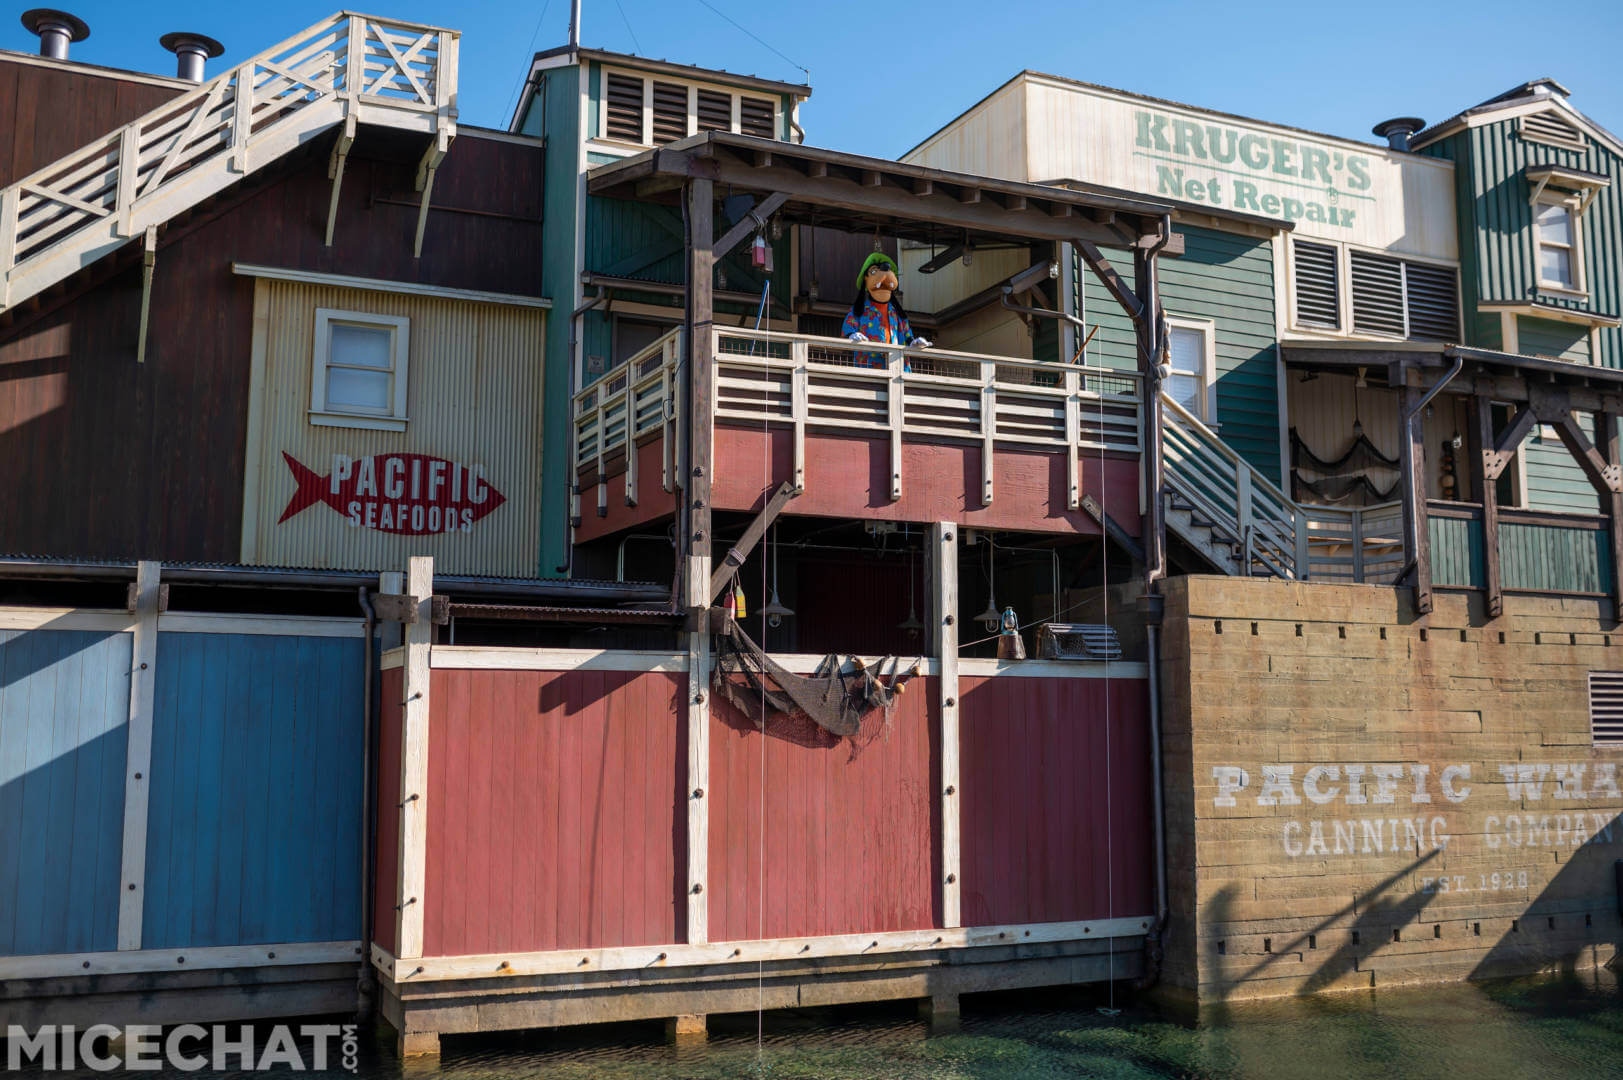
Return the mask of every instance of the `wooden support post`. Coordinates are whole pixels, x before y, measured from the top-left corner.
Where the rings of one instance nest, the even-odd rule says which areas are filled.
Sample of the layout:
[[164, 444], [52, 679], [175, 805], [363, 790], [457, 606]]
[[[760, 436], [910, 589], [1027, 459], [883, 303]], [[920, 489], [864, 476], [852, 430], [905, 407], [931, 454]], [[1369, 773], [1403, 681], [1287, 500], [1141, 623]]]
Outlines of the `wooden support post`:
[[1421, 615], [1432, 611], [1432, 581], [1430, 555], [1423, 412], [1417, 408], [1425, 392], [1419, 387], [1405, 386], [1403, 394], [1403, 414], [1407, 419], [1406, 428], [1400, 435], [1401, 462], [1406, 559], [1413, 569], [1416, 609]]
[[[252, 116], [254, 92], [254, 64], [247, 64], [238, 68], [235, 79], [234, 94], [233, 126], [231, 140], [231, 167], [234, 172], [245, 175], [249, 169], [249, 142], [252, 131]], [[358, 53], [353, 36], [350, 40], [349, 53], [353, 63], [358, 63]]]
[[124, 237], [134, 236], [133, 219], [133, 206], [137, 192], [139, 165], [139, 125], [131, 124], [124, 129], [121, 135], [117, 177], [116, 202], [116, 223], [117, 235]]
[[139, 950], [142, 946], [148, 813], [151, 780], [151, 766], [160, 597], [160, 562], [144, 560], [137, 565], [135, 617], [137, 622], [132, 636], [123, 822], [117, 932], [117, 948], [121, 951]]
[[1478, 392], [1471, 399], [1472, 416], [1469, 431], [1470, 480], [1476, 500], [1482, 504], [1483, 582], [1488, 617], [1497, 619], [1503, 612], [1503, 594], [1501, 580], [1497, 493], [1497, 480], [1488, 476], [1486, 455], [1495, 447], [1491, 397]]
[[399, 882], [396, 921], [397, 956], [400, 960], [422, 957], [426, 871], [426, 851], [430, 701], [430, 659], [434, 630], [432, 614], [433, 560], [428, 557], [411, 557], [408, 563], [406, 589], [417, 608], [417, 620], [405, 626], [405, 657], [402, 686], [404, 708], [401, 739], [399, 828], [398, 851]]
[[[1081, 436], [1081, 402], [1080, 397], [1081, 373], [1072, 369], [1065, 371], [1065, 414], [1067, 486], [1068, 490], [1067, 507], [1073, 510], [1080, 508], [1082, 496], [1079, 459]], [[1069, 324], [1061, 324], [1068, 329]]]
[[435, 136], [420, 161], [415, 185], [421, 194], [414, 241], [414, 258], [420, 258], [433, 185], [438, 166], [448, 152], [449, 134], [442, 129]]
[[958, 526], [951, 522], [940, 522], [931, 527], [932, 550], [931, 577], [935, 587], [932, 603], [934, 621], [932, 635], [940, 665], [941, 811], [941, 907], [943, 928], [955, 928], [961, 924], [960, 739], [960, 715], [958, 659]]
[[324, 246], [332, 247], [342, 182], [348, 154], [356, 136], [357, 120], [353, 109], [346, 103], [346, 113], [343, 128], [335, 145], [329, 167], [329, 176], [332, 181], [329, 204], [329, 210], [325, 234]]
[[[1623, 611], [1623, 495], [1614, 486], [1603, 501], [1609, 515], [1610, 548], [1612, 572], [1613, 621], [1622, 621]], [[1600, 440], [1605, 448], [1605, 461], [1615, 477], [1623, 467], [1623, 439], [1619, 433], [1620, 415], [1609, 412], [1597, 413]]]
[[902, 497], [902, 454], [905, 384], [905, 361], [901, 350], [891, 351], [888, 357], [889, 378], [887, 394], [890, 460], [890, 475], [889, 496], [892, 502], [897, 501]]
[[791, 354], [793, 365], [791, 376], [791, 413], [793, 424], [792, 482], [797, 494], [803, 493], [805, 484], [805, 443], [806, 427], [809, 417], [809, 344], [804, 340], [797, 340], [791, 343]]
[[711, 644], [709, 618], [711, 571], [711, 492], [714, 470], [715, 353], [713, 315], [714, 241], [714, 190], [709, 179], [691, 179], [684, 194], [688, 209], [686, 317], [687, 385], [683, 425], [689, 436], [685, 440], [681, 481], [684, 493], [680, 529], [684, 561], [685, 605], [689, 618], [688, 651], [688, 759], [686, 765], [688, 816], [687, 845], [687, 940], [691, 945], [708, 942], [708, 790]]
[[152, 282], [155, 264], [157, 237], [157, 227], [153, 225], [147, 227], [145, 231], [142, 270], [142, 292], [139, 319], [137, 353], [137, 363], [145, 362], [149, 322]]
[[981, 502], [983, 506], [991, 505], [994, 495], [994, 458], [997, 414], [996, 385], [996, 363], [984, 361], [980, 364], [982, 385], [980, 409], [980, 418], [982, 449], [982, 487]]
[[0, 192], [0, 311], [4, 311], [9, 304], [10, 285], [8, 280], [15, 263], [18, 215], [19, 211], [20, 189], [14, 186]]

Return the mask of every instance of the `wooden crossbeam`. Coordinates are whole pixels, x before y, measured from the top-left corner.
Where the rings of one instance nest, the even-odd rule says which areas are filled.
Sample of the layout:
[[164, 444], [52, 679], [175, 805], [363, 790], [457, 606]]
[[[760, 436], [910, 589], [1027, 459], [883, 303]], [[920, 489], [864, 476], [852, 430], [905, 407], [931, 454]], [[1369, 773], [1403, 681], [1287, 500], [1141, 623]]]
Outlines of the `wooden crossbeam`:
[[1579, 427], [1572, 415], [1568, 413], [1561, 416], [1556, 422], [1557, 435], [1575, 459], [1600, 496], [1604, 499], [1613, 494], [1623, 493], [1623, 473], [1616, 464], [1609, 464]]
[[1495, 481], [1502, 475], [1509, 462], [1536, 421], [1536, 416], [1531, 406], [1524, 405], [1515, 414], [1509, 426], [1492, 445], [1492, 449], [1483, 451], [1485, 479]]
[[1143, 305], [1096, 245], [1086, 240], [1078, 238], [1072, 241], [1085, 261], [1105, 287], [1136, 323], [1143, 322]]
[[728, 551], [721, 564], [713, 571], [710, 582], [710, 603], [714, 604], [728, 581], [743, 564], [775, 519], [789, 502], [799, 494], [792, 483], [785, 480], [751, 522], [742, 536]]
[[762, 228], [770, 217], [788, 201], [788, 196], [780, 191], [768, 195], [749, 211], [714, 245], [714, 258], [720, 259], [726, 256], [750, 235]]

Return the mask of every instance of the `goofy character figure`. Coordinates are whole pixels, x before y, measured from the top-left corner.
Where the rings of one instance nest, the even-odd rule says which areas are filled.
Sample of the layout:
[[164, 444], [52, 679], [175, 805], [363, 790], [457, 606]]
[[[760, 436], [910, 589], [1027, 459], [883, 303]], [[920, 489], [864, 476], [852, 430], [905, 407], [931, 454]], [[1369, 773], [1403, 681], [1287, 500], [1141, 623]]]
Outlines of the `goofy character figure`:
[[[913, 333], [900, 303], [894, 295], [899, 285], [895, 263], [888, 255], [876, 252], [866, 259], [858, 275], [858, 292], [843, 323], [842, 332], [847, 339], [858, 343], [871, 341], [920, 348], [931, 347], [929, 341]], [[860, 353], [855, 356], [856, 366], [879, 368], [888, 367], [888, 357], [882, 353]]]

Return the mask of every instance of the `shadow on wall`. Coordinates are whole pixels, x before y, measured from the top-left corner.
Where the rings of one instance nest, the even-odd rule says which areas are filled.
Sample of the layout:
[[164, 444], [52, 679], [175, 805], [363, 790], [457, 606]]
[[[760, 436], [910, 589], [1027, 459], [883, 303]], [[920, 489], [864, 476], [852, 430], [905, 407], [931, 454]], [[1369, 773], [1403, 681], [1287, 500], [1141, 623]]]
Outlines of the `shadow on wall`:
[[[1435, 849], [1380, 882], [1357, 901], [1327, 916], [1308, 929], [1263, 938], [1260, 952], [1239, 952], [1227, 947], [1230, 938], [1210, 937], [1202, 943], [1205, 969], [1218, 974], [1202, 988], [1202, 996], [1220, 1004], [1228, 1000], [1235, 989], [1255, 979], [1305, 974], [1307, 978], [1293, 990], [1305, 994], [1328, 989], [1339, 979], [1358, 970], [1358, 962], [1391, 936], [1393, 929], [1411, 925], [1438, 894], [1411, 890], [1408, 879], [1441, 853]], [[1234, 922], [1232, 911], [1238, 888], [1229, 885], [1218, 892], [1202, 911], [1202, 922], [1209, 927]], [[1329, 931], [1341, 940], [1337, 948], [1321, 953], [1317, 948], [1317, 937]], [[1281, 970], [1284, 965], [1300, 965], [1297, 970]]]
[[1591, 838], [1575, 849], [1544, 888], [1529, 902], [1523, 916], [1512, 921], [1471, 973], [1471, 978], [1486, 978], [1554, 969], [1570, 972], [1582, 967], [1605, 964], [1616, 969], [1619, 950], [1623, 948], [1623, 894], [1617, 865], [1623, 855], [1623, 815], [1610, 811], [1584, 810], [1558, 814], [1523, 816], [1529, 827], [1539, 832], [1546, 847], [1553, 836], [1572, 836], [1573, 819], [1581, 815], [1588, 820], [1580, 824]]

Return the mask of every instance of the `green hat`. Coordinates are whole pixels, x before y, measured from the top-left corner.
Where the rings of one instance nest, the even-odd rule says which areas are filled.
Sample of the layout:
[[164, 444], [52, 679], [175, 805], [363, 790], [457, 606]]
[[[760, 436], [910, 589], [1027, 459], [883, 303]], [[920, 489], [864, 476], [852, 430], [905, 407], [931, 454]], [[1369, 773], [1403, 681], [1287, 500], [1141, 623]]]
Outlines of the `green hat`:
[[899, 270], [895, 259], [882, 252], [874, 252], [867, 257], [858, 273], [856, 281], [858, 288], [862, 286], [868, 272], [875, 264], [882, 263], [888, 266], [892, 271], [899, 274]]

